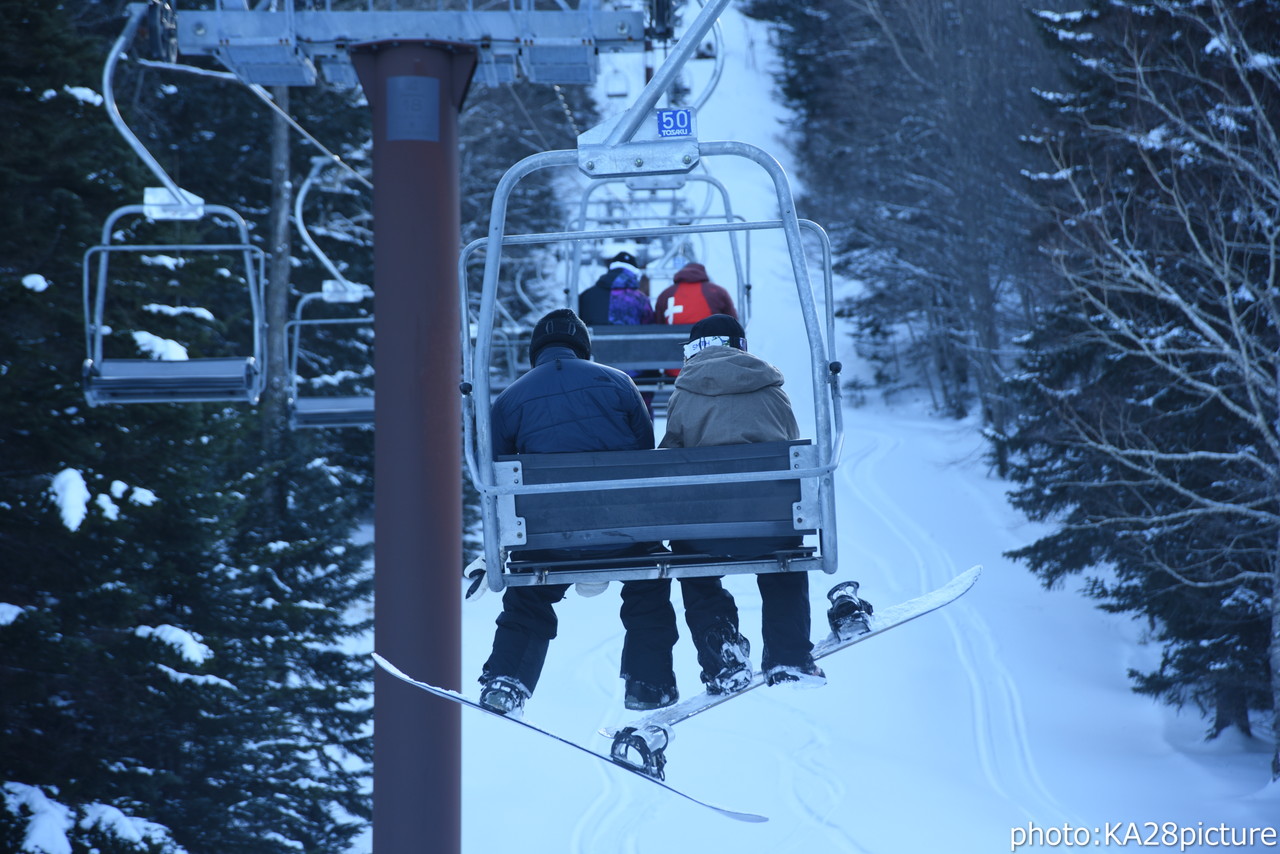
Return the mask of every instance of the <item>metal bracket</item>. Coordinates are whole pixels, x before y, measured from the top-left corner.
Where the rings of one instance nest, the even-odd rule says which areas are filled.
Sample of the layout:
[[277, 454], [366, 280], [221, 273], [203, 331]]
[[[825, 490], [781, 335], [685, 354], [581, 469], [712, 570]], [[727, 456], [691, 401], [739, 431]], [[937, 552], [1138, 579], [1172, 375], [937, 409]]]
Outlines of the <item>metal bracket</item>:
[[182, 199], [175, 198], [173, 193], [168, 187], [145, 187], [143, 199], [143, 214], [148, 219], [158, 221], [199, 220], [204, 216], [204, 199], [190, 192], [179, 188]]
[[[499, 543], [500, 547], [523, 547], [526, 541], [526, 528], [524, 518], [516, 514], [515, 503], [515, 495], [507, 493], [498, 495], [496, 501]], [[493, 463], [494, 484], [498, 486], [509, 485], [519, 485], [523, 484], [522, 465], [519, 461], [502, 461]]]
[[[799, 530], [816, 529], [820, 530], [830, 524], [830, 520], [822, 520], [822, 505], [818, 477], [800, 478], [801, 499], [793, 504], [793, 526]], [[791, 465], [792, 469], [816, 468], [818, 464], [818, 448], [813, 445], [799, 445], [791, 448]]]
[[637, 130], [635, 137], [631, 141], [610, 143], [608, 139], [620, 116], [588, 130], [579, 137], [578, 150], [579, 170], [592, 177], [642, 176], [689, 172], [699, 163], [700, 155], [697, 134], [696, 113], [690, 108], [654, 109], [649, 117]]

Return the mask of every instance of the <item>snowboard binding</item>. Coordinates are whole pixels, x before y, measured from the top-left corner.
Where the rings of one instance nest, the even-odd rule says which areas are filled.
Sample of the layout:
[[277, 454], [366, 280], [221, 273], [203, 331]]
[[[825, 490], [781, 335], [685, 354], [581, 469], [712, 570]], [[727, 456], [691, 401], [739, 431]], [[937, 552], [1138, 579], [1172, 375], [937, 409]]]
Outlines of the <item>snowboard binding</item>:
[[827, 595], [831, 605], [828, 611], [828, 620], [832, 632], [839, 640], [848, 640], [858, 635], [870, 632], [870, 618], [873, 613], [873, 609], [870, 603], [858, 597], [859, 583], [855, 581], [845, 581], [832, 588]]
[[615, 734], [610, 754], [611, 760], [618, 764], [626, 766], [660, 781], [665, 779], [664, 771], [666, 760], [664, 749], [670, 743], [671, 735], [669, 730], [661, 726], [648, 725], [640, 727], [624, 727]]

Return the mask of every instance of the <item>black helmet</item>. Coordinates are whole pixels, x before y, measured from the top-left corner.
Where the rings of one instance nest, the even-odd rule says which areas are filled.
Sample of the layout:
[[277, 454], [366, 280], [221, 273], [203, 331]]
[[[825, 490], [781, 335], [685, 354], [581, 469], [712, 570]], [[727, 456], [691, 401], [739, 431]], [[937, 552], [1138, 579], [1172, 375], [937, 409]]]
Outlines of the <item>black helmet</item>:
[[530, 338], [530, 363], [536, 363], [538, 352], [549, 344], [558, 343], [566, 344], [573, 348], [580, 358], [589, 359], [591, 354], [591, 340], [589, 330], [575, 312], [567, 308], [559, 308], [548, 313], [535, 324]]
[[606, 259], [604, 263], [607, 266], [617, 263], [623, 263], [628, 264], [638, 269], [641, 266], [633, 254], [625, 251], [620, 251], [610, 258]]

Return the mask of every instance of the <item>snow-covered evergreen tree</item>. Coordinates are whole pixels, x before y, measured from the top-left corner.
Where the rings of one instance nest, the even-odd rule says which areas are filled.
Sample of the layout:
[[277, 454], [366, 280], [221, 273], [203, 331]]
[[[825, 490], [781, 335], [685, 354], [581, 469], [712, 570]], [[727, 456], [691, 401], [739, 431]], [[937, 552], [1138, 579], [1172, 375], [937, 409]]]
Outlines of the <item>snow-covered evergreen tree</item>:
[[[17, 851], [52, 831], [82, 850], [340, 851], [368, 818], [368, 666], [349, 641], [366, 627], [369, 586], [364, 549], [350, 544], [351, 531], [369, 505], [368, 460], [318, 436], [300, 436], [284, 453], [265, 454], [249, 410], [208, 404], [87, 408], [79, 382], [84, 340], [80, 260], [111, 208], [141, 200], [142, 169], [107, 121], [97, 89], [108, 47], [123, 26], [123, 3], [88, 3], [71, 8], [4, 2], [0, 97], [8, 139], [0, 164], [11, 202], [4, 211], [0, 394], [6, 415], [0, 435], [0, 548], [5, 568], [0, 588], [0, 693], [4, 796], [0, 830]], [[121, 299], [112, 341], [126, 355], [145, 355], [131, 331], [152, 331], [157, 340], [181, 340], [193, 355], [213, 354], [223, 344], [241, 344], [247, 300], [239, 272], [192, 260], [180, 266], [163, 263], [114, 265], [111, 279]], [[252, 220], [265, 209], [266, 185], [249, 145], [216, 135], [192, 126], [175, 141], [165, 104], [199, 98], [153, 72], [125, 71], [128, 117], [179, 182], [211, 201], [236, 206]], [[157, 235], [198, 243], [210, 239], [200, 225], [154, 226], [131, 223], [118, 238]], [[242, 87], [221, 96], [256, 102]], [[185, 308], [177, 313], [148, 309], [154, 303]]]
[[985, 424], [1003, 430], [1005, 408], [999, 394], [1004, 343], [1025, 328], [1024, 306], [1035, 299], [1044, 274], [1028, 235], [1034, 219], [1017, 175], [1025, 160], [1014, 130], [1034, 115], [1035, 105], [1026, 83], [1050, 61], [1018, 3], [1004, 0], [959, 4], [921, 0], [881, 2], [753, 0], [749, 13], [773, 22], [783, 67], [778, 82], [794, 116], [791, 132], [806, 191], [804, 208], [830, 231], [841, 271], [863, 283], [860, 293], [841, 307], [839, 314], [850, 319], [858, 349], [875, 369], [875, 382], [885, 393], [910, 386], [926, 387], [938, 411], [958, 417], [969, 411], [976, 399]]
[[1280, 63], [1271, 52], [1278, 34], [1275, 2], [1099, 2], [1073, 14], [1040, 13], [1047, 36], [1069, 62], [1069, 86], [1041, 95], [1055, 118], [1035, 139], [1047, 158], [1044, 170], [1030, 174], [1058, 223], [1048, 248], [1067, 289], [1061, 304], [1043, 315], [1028, 343], [1025, 370], [1012, 384], [1022, 412], [1005, 448], [1014, 456], [1015, 503], [1033, 517], [1055, 522], [1055, 533], [1015, 553], [1049, 581], [1102, 564], [1114, 572], [1093, 581], [1090, 591], [1108, 607], [1145, 616], [1165, 653], [1156, 671], [1134, 674], [1138, 689], [1177, 703], [1192, 701], [1214, 714], [1214, 734], [1231, 725], [1250, 731], [1249, 710], [1280, 710], [1280, 546], [1280, 435], [1278, 431], [1277, 211], [1280, 207]]

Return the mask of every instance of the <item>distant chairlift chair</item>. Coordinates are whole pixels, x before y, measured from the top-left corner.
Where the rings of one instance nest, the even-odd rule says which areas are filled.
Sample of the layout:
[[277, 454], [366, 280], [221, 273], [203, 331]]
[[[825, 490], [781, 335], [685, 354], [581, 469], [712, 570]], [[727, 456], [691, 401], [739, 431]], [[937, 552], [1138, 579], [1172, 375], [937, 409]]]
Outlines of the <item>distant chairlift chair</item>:
[[308, 305], [319, 299], [327, 303], [355, 303], [373, 294], [366, 286], [329, 281], [323, 292], [307, 294], [298, 301], [294, 319], [288, 322], [290, 376], [288, 394], [291, 427], [295, 429], [353, 427], [373, 427], [375, 415], [375, 394], [315, 394], [306, 389], [307, 382], [302, 378], [300, 370], [300, 355], [302, 351], [302, 332], [304, 328], [335, 328], [345, 326], [373, 326], [373, 316], [352, 318], [305, 318], [304, 313]]
[[[660, 175], [606, 179], [591, 182], [582, 194], [577, 215], [569, 230], [600, 230], [608, 226], [654, 224], [660, 231], [665, 226], [703, 222], [745, 222], [744, 218], [733, 213], [728, 192], [722, 183], [710, 176]], [[658, 324], [632, 325], [592, 324], [593, 360], [636, 375], [632, 377], [638, 388], [651, 396], [650, 406], [655, 418], [663, 415], [672, 390], [673, 377], [665, 372], [677, 370], [683, 365], [683, 346], [693, 324]], [[607, 222], [588, 213], [594, 197], [601, 190], [622, 183], [629, 189], [678, 192], [686, 189], [691, 181], [707, 185], [709, 207], [712, 189], [717, 192], [723, 207], [723, 214], [701, 214], [685, 213], [657, 214], [640, 210], [629, 215], [615, 210]], [[728, 257], [731, 261], [736, 305], [744, 327], [749, 323], [750, 301], [750, 232], [727, 231], [719, 235], [727, 238]], [[567, 307], [576, 308], [582, 241], [573, 241], [568, 261]], [[683, 232], [644, 239], [677, 246], [685, 244], [692, 238], [702, 238], [705, 249], [707, 232]], [[666, 198], [673, 208], [679, 207], [677, 196]], [[745, 257], [739, 246], [739, 236], [744, 237]], [[667, 275], [658, 287], [665, 287]]]
[[[133, 214], [151, 216], [155, 209], [148, 205], [127, 205], [111, 213], [103, 228], [101, 244], [88, 249], [83, 262], [83, 287], [87, 354], [83, 369], [85, 396], [90, 405], [176, 402], [257, 402], [266, 383], [263, 374], [265, 335], [263, 308], [264, 252], [249, 243], [246, 221], [233, 209], [216, 205], [203, 205], [204, 215], [227, 221], [236, 231], [237, 241], [224, 244], [127, 244], [111, 242], [122, 219]], [[252, 327], [252, 349], [241, 355], [170, 360], [108, 357], [104, 355], [104, 337], [111, 327], [106, 316], [111, 282], [111, 258], [122, 253], [213, 253], [239, 255]]]

